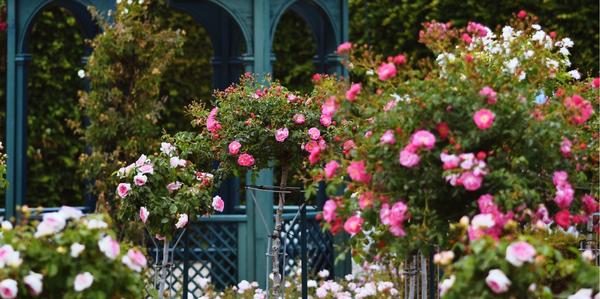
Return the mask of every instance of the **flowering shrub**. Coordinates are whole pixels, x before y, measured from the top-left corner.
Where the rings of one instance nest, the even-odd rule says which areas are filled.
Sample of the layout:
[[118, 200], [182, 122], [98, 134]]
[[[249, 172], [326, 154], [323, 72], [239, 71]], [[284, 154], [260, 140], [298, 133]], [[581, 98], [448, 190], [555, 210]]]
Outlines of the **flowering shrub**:
[[[338, 299], [365, 298], [399, 298], [400, 279], [398, 275], [383, 270], [378, 267], [375, 267], [367, 272], [361, 274], [355, 275], [350, 274], [339, 280], [326, 279], [329, 275], [329, 270], [324, 270], [320, 271], [315, 279], [309, 279], [307, 283], [309, 298], [334, 298]], [[207, 281], [202, 281], [201, 286], [204, 292], [203, 299], [216, 298], [228, 299], [232, 298], [257, 299], [263, 299], [267, 298], [267, 292], [259, 287], [257, 282], [250, 282], [243, 280], [235, 286], [226, 289], [220, 292], [215, 290], [214, 286], [210, 285]], [[286, 281], [286, 288], [285, 292], [286, 298], [301, 298], [301, 279], [300, 272], [291, 275], [291, 280]]]
[[[289, 171], [302, 165], [302, 161], [308, 156], [312, 164], [319, 160], [321, 150], [328, 146], [328, 132], [334, 128], [331, 116], [337, 107], [334, 101], [319, 97], [304, 97], [288, 90], [277, 82], [271, 82], [267, 77], [263, 83], [248, 74], [241, 77], [239, 84], [235, 84], [222, 91], [215, 92], [215, 107], [209, 111], [199, 104], [193, 105], [190, 109], [191, 114], [195, 116], [197, 125], [203, 126], [200, 136], [211, 140], [211, 149], [214, 159], [218, 161], [221, 173], [239, 175], [249, 170], [256, 170], [270, 167], [273, 160], [278, 161], [282, 170], [282, 181], [285, 185]], [[178, 136], [181, 141], [189, 137], [185, 132]]]
[[[323, 209], [323, 218], [334, 233], [343, 229], [352, 236], [354, 256], [366, 258], [393, 256], [429, 250], [432, 244], [444, 245], [447, 241], [448, 223], [477, 212], [477, 199], [485, 195], [503, 211], [504, 223], [510, 219], [544, 225], [554, 220], [563, 228], [582, 223], [590, 213], [597, 210], [598, 146], [590, 149], [589, 145], [597, 145], [598, 134], [592, 132], [599, 121], [592, 107], [598, 103], [599, 79], [579, 81], [581, 74], [576, 70], [568, 70], [571, 40], [547, 33], [526, 17], [495, 33], [481, 24], [469, 23], [467, 27], [455, 29], [449, 24], [426, 23], [419, 39], [437, 55], [436, 61], [421, 63], [422, 67], [415, 69], [409, 67], [403, 54], [383, 59], [370, 53], [368, 49], [345, 44], [337, 52], [348, 56], [347, 65], [359, 82], [337, 82], [331, 79], [321, 80], [316, 92], [329, 99], [333, 97], [339, 109], [332, 118], [340, 124], [334, 142], [320, 153], [323, 163], [316, 164], [310, 173], [311, 185], [306, 189], [316, 193], [317, 183], [326, 178], [330, 198]], [[499, 238], [499, 230], [485, 230], [481, 233]], [[489, 211], [480, 217], [482, 222], [491, 222]], [[517, 212], [523, 218], [515, 219]]]
[[4, 190], [7, 186], [6, 175], [6, 154], [3, 153], [4, 148], [1, 142], [0, 143], [0, 190]]
[[456, 226], [462, 231], [463, 241], [455, 245], [455, 252], [463, 257], [452, 263], [455, 255], [453, 251], [446, 251], [436, 254], [435, 261], [445, 267], [444, 271], [445, 277], [439, 285], [441, 295], [445, 298], [496, 298], [500, 296], [510, 298], [592, 298], [593, 293], [598, 293], [598, 278], [600, 274], [598, 267], [594, 263], [595, 258], [590, 249], [580, 254], [575, 237], [557, 233], [551, 234], [541, 231], [521, 235], [512, 233], [496, 241], [489, 237], [468, 241], [466, 235], [469, 228], [465, 224]]
[[[4, 299], [21, 298], [141, 298], [144, 287], [142, 273], [146, 267], [147, 261], [142, 251], [123, 243], [116, 241], [114, 232], [110, 230], [107, 215], [92, 215], [84, 216], [80, 210], [68, 207], [63, 207], [57, 212], [42, 214], [42, 221], [34, 221], [30, 223], [23, 223], [14, 227], [9, 221], [2, 222], [2, 233], [0, 237], [0, 297]], [[23, 219], [28, 219], [30, 211], [24, 207]]]
[[133, 163], [118, 170], [115, 174], [121, 182], [117, 186], [116, 191], [119, 208], [119, 217], [127, 221], [141, 221], [153, 236], [172, 240], [177, 230], [185, 227], [189, 220], [194, 219], [198, 216], [210, 214], [212, 210], [223, 211], [224, 202], [221, 198], [212, 196], [215, 189], [214, 175], [208, 172], [199, 171], [192, 162], [186, 159], [186, 153], [182, 152], [174, 145], [164, 141], [160, 148], [160, 152], [150, 156], [142, 155]]

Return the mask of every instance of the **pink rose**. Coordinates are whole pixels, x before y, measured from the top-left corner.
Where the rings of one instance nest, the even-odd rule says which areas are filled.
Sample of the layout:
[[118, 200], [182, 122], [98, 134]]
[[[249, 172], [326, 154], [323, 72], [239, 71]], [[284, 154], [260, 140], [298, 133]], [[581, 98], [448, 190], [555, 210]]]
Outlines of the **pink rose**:
[[453, 155], [449, 155], [447, 154], [442, 152], [440, 155], [441, 160], [443, 163], [443, 169], [445, 170], [452, 169], [458, 167], [460, 160], [458, 156], [451, 154]]
[[321, 114], [320, 121], [321, 125], [328, 127], [332, 124], [332, 120], [331, 116], [323, 114], [322, 116]]
[[0, 282], [0, 296], [4, 299], [12, 299], [17, 297], [18, 291], [18, 285], [16, 281], [12, 279], [6, 279]]
[[584, 209], [587, 214], [591, 214], [597, 212], [598, 212], [598, 203], [596, 199], [590, 195], [587, 194], [582, 197], [582, 201]]
[[147, 181], [147, 176], [143, 174], [140, 173], [135, 176], [134, 177], [134, 184], [138, 186], [144, 186]]
[[122, 263], [124, 264], [130, 269], [136, 272], [141, 272], [143, 268], [147, 267], [147, 261], [145, 256], [140, 251], [133, 249], [129, 249], [127, 253], [127, 254], [122, 257]]
[[597, 77], [593, 79], [592, 84], [591, 84], [593, 88], [597, 89], [600, 88], [600, 78]]
[[481, 196], [480, 196], [478, 200], [477, 201], [480, 212], [484, 214], [489, 214], [487, 213], [493, 214], [498, 212], [498, 209], [494, 202], [494, 197], [490, 194], [485, 194]]
[[420, 160], [420, 156], [418, 154], [414, 153], [414, 151], [409, 148], [405, 147], [400, 153], [399, 161], [401, 165], [410, 168], [414, 167], [419, 164]]
[[121, 198], [125, 198], [128, 194], [131, 189], [131, 185], [128, 183], [120, 183], [117, 188], [117, 192], [118, 194]]
[[350, 101], [355, 101], [356, 98], [359, 93], [360, 93], [361, 89], [361, 84], [359, 83], [353, 83], [350, 88], [346, 93], [346, 98]]
[[221, 129], [221, 125], [216, 119], [216, 115], [218, 111], [218, 107], [217, 109], [216, 107], [212, 109], [207, 119], [206, 126], [208, 131], [212, 133], [216, 133], [217, 131]]
[[182, 159], [181, 159], [178, 157], [171, 157], [170, 160], [170, 167], [173, 168], [181, 167], [185, 167], [186, 163], [187, 163], [186, 160]]
[[471, 172], [466, 172], [461, 175], [459, 180], [461, 181], [463, 186], [466, 190], [473, 191], [478, 190], [481, 186], [483, 180], [481, 176], [477, 176], [475, 175]]
[[393, 144], [396, 142], [393, 130], [387, 130], [380, 138], [380, 142], [386, 144]]
[[311, 165], [314, 164], [316, 164], [320, 159], [320, 149], [317, 148], [317, 150], [311, 152], [308, 159]]
[[167, 189], [171, 192], [180, 189], [183, 185], [183, 183], [182, 183], [178, 181], [170, 183], [167, 185]]
[[383, 81], [387, 80], [396, 76], [397, 72], [394, 63], [383, 63], [378, 67], [377, 71], [379, 79]]
[[375, 195], [371, 192], [367, 191], [360, 194], [359, 199], [359, 207], [364, 210], [365, 209], [373, 206], [374, 200]]
[[223, 212], [224, 208], [224, 202], [221, 197], [217, 195], [218, 196], [213, 197], [212, 205], [213, 209], [219, 212]]
[[557, 185], [557, 190], [554, 199], [555, 203], [557, 204], [559, 208], [564, 209], [568, 208], [571, 204], [574, 198], [574, 191], [571, 185], [567, 182], [566, 182], [558, 186]]
[[562, 141], [560, 146], [560, 150], [564, 157], [569, 157], [571, 154], [571, 150], [572, 144], [570, 140], [565, 137]]
[[177, 223], [175, 225], [176, 228], [179, 229], [180, 229], [186, 226], [188, 222], [188, 215], [184, 213], [179, 215]]
[[324, 102], [321, 108], [321, 111], [322, 115], [330, 116], [331, 117], [334, 115], [338, 108], [338, 104], [336, 102], [336, 98], [335, 96], [331, 96]]
[[385, 225], [389, 225], [390, 223], [390, 214], [391, 212], [389, 204], [385, 203], [381, 205], [380, 212], [380, 217], [381, 223]]
[[368, 184], [371, 178], [371, 176], [367, 174], [366, 169], [365, 162], [366, 161], [363, 160], [359, 161], [355, 161], [351, 162], [349, 166], [347, 168], [347, 172], [352, 180], [354, 181], [361, 182], [367, 184]]
[[334, 160], [332, 160], [325, 165], [325, 175], [327, 179], [330, 179], [334, 177], [335, 173], [339, 166], [339, 164]]
[[319, 145], [316, 141], [312, 140], [310, 141], [304, 145], [304, 150], [305, 150], [310, 153], [314, 152], [318, 152], [321, 150]]
[[329, 223], [330, 223], [335, 220], [335, 219], [337, 215], [336, 213], [337, 205], [335, 201], [331, 199], [330, 199], [325, 202], [325, 203], [323, 207], [323, 218]]
[[293, 120], [295, 124], [301, 125], [305, 123], [305, 116], [302, 114], [296, 114], [293, 116]]
[[281, 142], [285, 141], [285, 140], [289, 135], [289, 130], [286, 128], [281, 128], [276, 130], [275, 137], [276, 141]]
[[485, 108], [478, 111], [473, 115], [473, 119], [477, 127], [482, 130], [485, 130], [491, 127], [495, 119], [495, 114], [491, 111]]
[[497, 94], [491, 87], [487, 86], [486, 86], [479, 91], [479, 95], [486, 97], [487, 99], [488, 104], [492, 105], [496, 103], [497, 101]]
[[561, 185], [567, 181], [568, 177], [568, 176], [567, 172], [563, 171], [555, 171], [553, 174], [553, 183], [556, 187], [557, 186]]
[[412, 145], [418, 148], [423, 147], [430, 150], [434, 147], [436, 140], [435, 136], [430, 132], [425, 130], [420, 130], [412, 134], [410, 141]]
[[142, 174], [153, 174], [154, 172], [153, 165], [151, 164], [146, 164], [142, 166], [141, 165], [138, 169], [138, 172]]
[[514, 242], [509, 245], [506, 250], [506, 260], [514, 266], [519, 267], [525, 262], [533, 262], [534, 258], [536, 254], [536, 251], [534, 247], [528, 243], [523, 241], [517, 241], [519, 242]]
[[506, 292], [509, 288], [511, 282], [500, 269], [493, 269], [489, 271], [488, 275], [485, 280], [486, 283], [494, 293], [498, 294]]
[[118, 255], [119, 255], [120, 251], [120, 247], [119, 243], [110, 236], [107, 236], [98, 241], [98, 245], [101, 252], [103, 252], [105, 256], [111, 260], [115, 260]]
[[240, 142], [236, 141], [232, 141], [228, 146], [228, 150], [230, 155], [236, 155], [238, 154], [241, 147], [242, 146]]
[[88, 272], [83, 272], [85, 273], [80, 273], [75, 277], [74, 284], [74, 289], [76, 292], [80, 292], [88, 288], [93, 284], [94, 278], [92, 274]]
[[139, 213], [140, 220], [145, 224], [146, 223], [149, 216], [149, 213], [146, 207], [141, 207]]
[[252, 155], [246, 153], [242, 153], [238, 158], [238, 165], [246, 167], [250, 167], [254, 165], [255, 161]]
[[311, 139], [316, 140], [320, 138], [320, 132], [317, 128], [313, 127], [308, 130], [308, 135], [309, 135]]
[[337, 54], [340, 55], [348, 53], [351, 49], [352, 47], [352, 43], [348, 42], [345, 42], [341, 44], [337, 47]]
[[28, 275], [24, 277], [23, 281], [31, 295], [36, 296], [37, 296], [42, 293], [43, 287], [43, 281], [42, 283], [43, 276], [42, 274], [31, 271], [30, 271]]
[[348, 234], [353, 235], [354, 235], [360, 232], [362, 225], [364, 221], [361, 217], [357, 215], [354, 215], [349, 218], [348, 218], [344, 224], [344, 229]]
[[571, 222], [571, 216], [569, 211], [570, 210], [564, 209], [555, 214], [555, 222], [562, 228], [566, 230], [570, 226]]

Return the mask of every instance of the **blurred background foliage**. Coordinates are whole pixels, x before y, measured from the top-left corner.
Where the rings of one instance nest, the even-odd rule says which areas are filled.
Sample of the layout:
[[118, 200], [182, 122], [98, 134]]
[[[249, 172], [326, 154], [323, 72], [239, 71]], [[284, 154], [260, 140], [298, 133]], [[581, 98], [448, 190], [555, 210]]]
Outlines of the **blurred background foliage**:
[[[30, 51], [33, 57], [29, 81], [30, 95], [28, 122], [29, 130], [27, 155], [29, 160], [27, 202], [31, 206], [43, 205], [48, 206], [64, 204], [78, 205], [83, 203], [83, 186], [77, 172], [79, 157], [85, 150], [85, 145], [75, 128], [85, 120], [77, 104], [78, 92], [83, 88], [84, 81], [76, 75], [81, 68], [85, 45], [74, 18], [68, 11], [60, 8], [48, 8], [38, 18], [31, 33]], [[432, 56], [417, 40], [422, 21], [450, 21], [459, 28], [471, 20], [493, 27], [503, 24], [516, 12], [522, 9], [540, 17], [539, 23], [548, 31], [556, 31], [559, 37], [570, 36], [575, 42], [571, 62], [584, 74], [597, 76], [599, 69], [599, 3], [595, 0], [527, 0], [505, 1], [449, 0], [349, 0], [350, 14], [350, 41], [371, 44], [375, 51], [387, 55], [406, 53], [412, 61]], [[160, 124], [167, 132], [188, 129], [189, 120], [184, 113], [185, 106], [195, 100], [210, 102], [212, 70], [211, 64], [212, 46], [205, 30], [187, 15], [169, 9], [162, 5], [158, 5], [150, 11], [158, 16], [165, 28], [181, 29], [185, 31], [186, 41], [183, 47], [184, 54], [167, 70], [161, 93], [167, 100]], [[275, 60], [273, 67], [274, 77], [290, 88], [308, 92], [311, 87], [310, 77], [314, 72], [313, 57], [316, 51], [315, 41], [310, 30], [302, 18], [292, 12], [286, 12], [277, 28], [273, 44]], [[0, 60], [0, 131], [5, 131], [5, 112], [6, 58]], [[6, 57], [6, 31], [0, 33], [0, 56]], [[6, 19], [4, 1], [0, 0], [0, 23]], [[0, 133], [0, 140], [4, 142], [4, 133]]]

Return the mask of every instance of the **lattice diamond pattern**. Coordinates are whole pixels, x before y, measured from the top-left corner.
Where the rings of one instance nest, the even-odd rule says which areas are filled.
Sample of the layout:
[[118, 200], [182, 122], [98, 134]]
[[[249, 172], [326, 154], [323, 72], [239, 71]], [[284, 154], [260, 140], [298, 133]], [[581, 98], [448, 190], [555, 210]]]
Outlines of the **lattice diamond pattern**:
[[[327, 232], [323, 232], [318, 221], [311, 219], [307, 219], [307, 251], [309, 276], [315, 274], [321, 270], [326, 269], [333, 273], [333, 263], [334, 259], [332, 250], [333, 246], [333, 238], [331, 234]], [[281, 263], [287, 276], [300, 270], [301, 250], [301, 231], [298, 218], [292, 225], [290, 220], [284, 221], [284, 229], [287, 233], [287, 239], [285, 239], [286, 246], [287, 260], [286, 265], [283, 265], [283, 255]], [[284, 231], [281, 236], [283, 240], [286, 235]]]

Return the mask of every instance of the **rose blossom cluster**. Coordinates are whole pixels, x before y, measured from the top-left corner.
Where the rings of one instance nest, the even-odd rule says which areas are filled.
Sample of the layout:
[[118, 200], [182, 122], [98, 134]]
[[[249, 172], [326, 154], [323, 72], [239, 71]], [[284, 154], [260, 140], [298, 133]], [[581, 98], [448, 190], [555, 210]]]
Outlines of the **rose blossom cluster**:
[[309, 153], [308, 159], [311, 165], [317, 163], [320, 159], [320, 155], [322, 151], [326, 149], [327, 145], [326, 141], [324, 139], [321, 135], [321, 133], [319, 129], [315, 127], [311, 127], [307, 132], [309, 137], [310, 141], [309, 141], [303, 145], [303, 149]]
[[493, 196], [489, 194], [481, 195], [477, 201], [480, 213], [476, 215], [471, 219], [468, 229], [469, 240], [476, 240], [486, 235], [491, 237], [496, 240], [500, 238], [505, 225], [515, 217], [512, 211], [505, 214], [501, 212], [497, 205], [494, 202]]
[[409, 143], [401, 150], [399, 157], [399, 161], [402, 166], [409, 168], [416, 167], [419, 163], [421, 158], [419, 154], [419, 150], [430, 150], [434, 147], [436, 140], [435, 136], [430, 132], [426, 130], [418, 130], [411, 135]]
[[406, 204], [402, 201], [398, 201], [391, 206], [387, 203], [382, 204], [380, 211], [380, 217], [381, 223], [387, 226], [390, 233], [397, 237], [401, 237], [405, 236], [405, 233], [403, 225], [404, 221], [408, 219], [408, 208]]
[[488, 173], [488, 169], [485, 160], [486, 155], [484, 152], [480, 152], [476, 155], [472, 153], [465, 153], [457, 155], [453, 154], [449, 154], [442, 152], [439, 157], [443, 163], [443, 168], [445, 171], [445, 180], [453, 186], [462, 186], [469, 191], [475, 191], [479, 189], [483, 183], [483, 179]]

